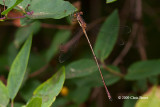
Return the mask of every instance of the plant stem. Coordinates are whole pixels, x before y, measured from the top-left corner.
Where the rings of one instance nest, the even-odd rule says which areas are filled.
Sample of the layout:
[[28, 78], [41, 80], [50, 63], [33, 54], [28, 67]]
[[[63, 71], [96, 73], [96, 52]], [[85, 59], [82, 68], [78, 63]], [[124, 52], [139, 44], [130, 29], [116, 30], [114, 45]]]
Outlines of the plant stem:
[[14, 100], [12, 100], [11, 103], [11, 107], [14, 107]]
[[109, 72], [115, 75], [120, 77], [124, 77], [124, 74], [123, 74], [119, 72], [117, 72], [114, 70], [105, 65], [105, 63], [101, 62], [104, 69], [105, 69]]

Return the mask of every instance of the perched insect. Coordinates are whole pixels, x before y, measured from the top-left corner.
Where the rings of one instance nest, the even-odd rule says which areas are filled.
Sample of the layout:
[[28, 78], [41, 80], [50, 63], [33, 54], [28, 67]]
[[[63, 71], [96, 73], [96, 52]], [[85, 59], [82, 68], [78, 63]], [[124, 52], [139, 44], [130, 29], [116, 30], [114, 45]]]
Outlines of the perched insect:
[[[72, 39], [64, 45], [60, 47], [62, 52], [60, 53], [59, 60], [60, 63], [65, 62], [63, 61], [69, 58], [70, 55], [71, 57], [71, 49], [72, 49], [74, 45], [72, 44], [77, 44], [78, 40], [78, 38], [79, 40], [81, 36], [78, 36], [78, 35], [83, 35], [84, 34], [88, 42], [90, 48], [92, 52], [94, 59], [96, 63], [102, 79], [103, 84], [105, 88], [107, 94], [110, 101], [112, 100], [112, 98], [109, 92], [105, 82], [104, 79], [103, 75], [98, 62], [97, 59], [97, 58], [91, 44], [87, 34], [86, 31], [87, 29], [88, 31], [87, 26], [87, 25], [83, 18], [82, 19], [83, 12], [77, 12], [72, 15], [78, 22], [82, 30], [78, 30], [80, 31], [76, 34], [79, 34], [73, 37], [73, 39]], [[130, 27], [126, 26], [118, 25], [112, 25], [110, 26], [113, 30], [109, 32], [108, 31], [108, 35], [113, 35], [112, 33], [117, 29], [119, 29], [119, 34], [122, 35], [122, 34], [126, 36], [126, 34], [128, 35], [131, 31]], [[123, 45], [125, 44], [123, 40], [117, 42], [121, 42], [122, 43], [117, 43], [122, 46]], [[102, 29], [100, 33], [103, 33]], [[104, 33], [105, 35], [105, 30]]]
[[103, 75], [100, 68], [98, 61], [94, 52], [91, 44], [86, 32], [86, 29], [87, 25], [83, 19], [81, 15], [83, 15], [83, 13], [81, 12], [77, 12], [74, 14], [74, 18], [75, 16], [77, 20], [82, 29], [85, 36], [87, 40], [91, 50], [94, 57], [94, 59], [96, 63], [101, 76], [102, 80], [103, 83], [107, 94], [110, 101], [112, 101], [112, 98], [109, 92], [105, 82], [104, 79]]

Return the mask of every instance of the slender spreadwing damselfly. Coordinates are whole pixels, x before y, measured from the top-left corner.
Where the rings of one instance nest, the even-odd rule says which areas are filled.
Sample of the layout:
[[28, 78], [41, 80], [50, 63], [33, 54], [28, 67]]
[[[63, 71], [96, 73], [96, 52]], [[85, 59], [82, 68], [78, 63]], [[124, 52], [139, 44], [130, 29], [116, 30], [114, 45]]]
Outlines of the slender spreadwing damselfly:
[[[95, 61], [99, 71], [102, 81], [104, 86], [109, 99], [110, 100], [112, 100], [112, 98], [110, 94], [110, 92], [109, 92], [104, 79], [101, 69], [99, 65], [99, 63], [96, 56], [90, 41], [86, 32], [87, 25], [81, 15], [83, 15], [83, 13], [81, 12], [76, 12], [73, 16], [75, 17], [79, 24], [82, 30], [82, 31], [86, 38], [90, 48]], [[114, 27], [117, 28], [127, 28], [128, 30], [128, 27], [124, 26], [125, 27], [121, 26], [113, 26], [114, 29]], [[59, 61], [62, 62], [64, 61], [61, 60], [62, 56], [60, 53]]]

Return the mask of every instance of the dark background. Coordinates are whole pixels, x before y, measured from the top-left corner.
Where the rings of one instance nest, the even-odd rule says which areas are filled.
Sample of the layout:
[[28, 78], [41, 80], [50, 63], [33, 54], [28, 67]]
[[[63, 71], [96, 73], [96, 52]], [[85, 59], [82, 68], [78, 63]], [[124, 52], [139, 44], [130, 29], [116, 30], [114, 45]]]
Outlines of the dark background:
[[[79, 3], [82, 4], [78, 6], [79, 10], [84, 12], [83, 18], [89, 26], [92, 23], [97, 22], [97, 20], [101, 20], [101, 21], [88, 30], [89, 37], [93, 46], [96, 39], [96, 36], [98, 32], [100, 27], [104, 20], [106, 18], [116, 9], [118, 9], [120, 20], [120, 31], [118, 39], [116, 44], [112, 52], [109, 57], [105, 62], [107, 64], [113, 64], [118, 66], [123, 74], [127, 74], [127, 68], [133, 63], [137, 61], [143, 60], [156, 59], [160, 58], [160, 41], [159, 43], [160, 38], [159, 34], [160, 30], [160, 0], [119, 0], [115, 2], [107, 5], [105, 0], [80, 0]], [[126, 96], [131, 93], [134, 93], [135, 82], [128, 81], [122, 80], [110, 86], [109, 87], [110, 93], [112, 94], [113, 100], [112, 102], [108, 101], [107, 96], [103, 87], [97, 87], [93, 89], [90, 95], [86, 101], [82, 104], [79, 105], [82, 107], [88, 107], [93, 105], [97, 105], [97, 107], [114, 107], [118, 106], [122, 107], [124, 104], [124, 100], [118, 100], [116, 96]], [[9, 20], [4, 22], [0, 22], [0, 56], [2, 65], [6, 65], [1, 68], [0, 78], [5, 84], [8, 73], [9, 65], [5, 64], [5, 60], [2, 62], [3, 56], [8, 55], [8, 48], [13, 42], [15, 33], [19, 27], [15, 20]], [[38, 55], [40, 55], [50, 46], [52, 38], [54, 34], [59, 28], [55, 27], [56, 28], [47, 27], [42, 25], [40, 31], [35, 35], [33, 39], [32, 52]], [[64, 64], [67, 64], [77, 59], [85, 57], [92, 57], [88, 44], [85, 38], [82, 36], [78, 43], [71, 53], [70, 57], [65, 59], [67, 59]], [[58, 62], [58, 58], [59, 54], [57, 54], [50, 62], [46, 72], [37, 75], [33, 78], [41, 82], [45, 81], [50, 75], [54, 73], [49, 71], [56, 71], [61, 64]], [[64, 18], [59, 20], [47, 19], [39, 20], [43, 23], [61, 25], [69, 25], [69, 19]], [[139, 85], [136, 92], [136, 96], [141, 95], [149, 89], [153, 85], [147, 82], [147, 88]], [[72, 30], [72, 36], [76, 35], [80, 28], [75, 24]], [[25, 102], [19, 93], [15, 101], [23, 103]], [[128, 49], [123, 53], [123, 57], [119, 56], [124, 49], [124, 48]], [[140, 28], [138, 29], [134, 30], [135, 24]], [[96, 91], [98, 93], [96, 97], [93, 96]], [[69, 106], [73, 103], [68, 103], [64, 106]], [[75, 3], [75, 0], [70, 0], [71, 3]], [[133, 32], [138, 32], [134, 34], [136, 35], [132, 35]], [[143, 89], [139, 89], [140, 86]], [[1, 5], [1, 9], [3, 8]]]

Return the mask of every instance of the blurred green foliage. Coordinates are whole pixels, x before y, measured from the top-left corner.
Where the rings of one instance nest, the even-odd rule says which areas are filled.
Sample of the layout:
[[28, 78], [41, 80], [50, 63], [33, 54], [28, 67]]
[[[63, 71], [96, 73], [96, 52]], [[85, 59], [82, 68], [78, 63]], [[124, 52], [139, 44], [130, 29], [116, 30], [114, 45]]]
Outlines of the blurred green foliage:
[[[151, 23], [156, 23], [153, 21], [147, 21], [153, 19], [157, 19], [157, 15], [153, 13], [151, 17], [147, 9], [153, 12], [152, 7], [156, 4], [152, 3], [150, 8], [149, 1], [143, 1], [145, 9], [143, 11], [137, 10], [140, 12], [144, 12], [142, 19], [136, 19], [137, 12], [133, 13], [129, 21], [122, 17], [129, 10], [125, 4], [123, 9], [120, 8], [121, 4], [124, 3], [129, 4], [127, 0], [122, 1], [110, 0], [80, 1], [86, 6], [84, 9], [84, 15], [88, 21], [89, 16], [91, 20], [101, 16], [100, 13], [104, 16], [108, 15], [106, 19], [102, 18], [95, 20], [94, 23], [88, 24], [88, 28], [87, 31], [92, 29], [97, 33], [97, 37], [89, 36], [90, 40], [94, 45], [94, 50], [97, 57], [106, 83], [113, 98], [113, 103], [106, 100], [107, 96], [103, 88], [103, 84], [95, 62], [91, 56], [92, 55], [86, 40], [82, 37], [81, 42], [75, 50], [71, 48], [70, 44], [78, 43], [79, 41], [70, 36], [80, 37], [82, 32], [79, 30], [78, 34], [76, 31], [77, 26], [73, 23], [68, 23], [69, 15], [74, 14], [75, 11], [80, 10], [81, 6], [79, 4], [73, 3], [74, 0], [67, 1], [59, 0], [5, 0], [5, 5], [7, 9], [3, 11], [3, 0], [0, 0], [1, 7], [0, 24], [0, 81], [0, 107], [4, 107], [14, 105], [14, 107], [84, 107], [102, 107], [107, 105], [113, 107], [113, 106], [134, 107], [151, 107], [160, 107], [160, 93], [159, 84], [160, 64], [158, 46], [159, 40], [153, 34], [158, 34], [159, 32], [155, 26], [150, 26]], [[146, 39], [151, 44], [146, 49], [146, 51], [142, 49], [143, 43], [145, 41], [139, 38], [138, 32], [140, 32], [143, 21], [146, 28]], [[58, 62], [60, 51], [67, 55], [69, 50], [73, 51], [72, 58], [62, 64]], [[121, 59], [121, 63], [115, 65], [114, 60], [120, 55], [122, 57], [124, 56], [120, 54], [126, 46], [130, 46], [132, 44], [126, 55]], [[132, 43], [118, 46], [117, 45], [119, 39], [123, 39], [127, 41], [134, 39]], [[131, 28], [127, 26], [121, 26], [121, 22], [123, 24], [125, 19], [128, 25], [134, 27], [128, 33], [124, 28]], [[95, 3], [97, 11], [91, 8], [91, 13], [87, 12], [89, 2], [95, 9]], [[92, 26], [98, 26], [101, 21], [101, 27], [96, 31]], [[134, 25], [139, 25], [140, 27], [135, 32]], [[134, 1], [133, 7], [138, 5], [138, 1]], [[131, 37], [134, 33], [137, 35], [136, 39]], [[59, 50], [62, 45], [65, 50]], [[16, 9], [20, 13], [13, 13]], [[22, 18], [18, 17], [21, 13]], [[11, 24], [15, 26], [7, 26]], [[147, 99], [141, 99], [142, 97]], [[148, 56], [144, 55], [147, 53]]]

